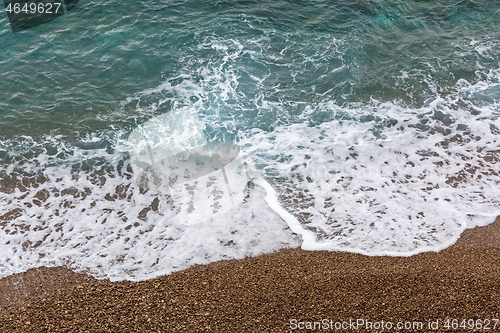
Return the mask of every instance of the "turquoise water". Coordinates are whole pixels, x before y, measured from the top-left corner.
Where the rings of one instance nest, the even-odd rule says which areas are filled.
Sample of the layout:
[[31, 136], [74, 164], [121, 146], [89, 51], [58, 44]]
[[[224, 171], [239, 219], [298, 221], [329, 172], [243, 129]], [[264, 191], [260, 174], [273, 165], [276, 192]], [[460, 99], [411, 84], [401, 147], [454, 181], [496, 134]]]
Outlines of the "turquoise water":
[[[0, 132], [2, 136], [45, 134], [55, 131], [69, 135], [115, 124], [124, 127], [131, 119], [150, 114], [117, 113], [120, 103], [128, 97], [166, 81], [179, 83], [185, 74], [195, 83], [203, 80], [200, 68], [223, 66], [222, 71], [232, 70], [238, 80], [235, 95], [229, 101], [242, 127], [266, 127], [273, 123], [291, 123], [305, 106], [287, 107], [285, 103], [315, 104], [328, 99], [340, 105], [350, 102], [367, 102], [372, 98], [383, 101], [401, 100], [405, 105], [420, 106], [437, 94], [448, 94], [460, 78], [473, 82], [484, 80], [487, 71], [477, 71], [482, 67], [493, 69], [498, 68], [498, 53], [482, 56], [474, 51], [477, 46], [473, 42], [498, 45], [500, 4], [494, 1], [316, 1], [305, 6], [302, 2], [284, 1], [253, 2], [222, 1], [172, 1], [135, 3], [107, 1], [100, 2], [82, 1], [76, 10], [54, 21], [24, 32], [13, 34], [9, 29], [6, 15], [0, 16], [2, 50], [0, 58], [2, 88], [0, 98]], [[256, 124], [252, 120], [253, 104], [259, 93], [264, 95], [268, 101], [285, 104], [282, 114], [268, 114]], [[220, 107], [215, 94], [206, 96], [204, 103], [207, 107]], [[224, 61], [224, 57], [238, 52], [240, 46], [242, 54], [234, 61]], [[312, 121], [321, 122], [331, 116], [319, 115]], [[172, 107], [172, 101], [163, 106], [163, 113]], [[251, 76], [263, 79], [259, 85]], [[401, 79], [405, 72], [409, 79]], [[217, 45], [228, 50], [222, 52]]]
[[[498, 186], [500, 90], [500, 2], [483, 0], [386, 1], [160, 1], [138, 2], [82, 0], [75, 9], [55, 20], [23, 32], [11, 33], [6, 13], [0, 16], [0, 175], [3, 185], [0, 197], [0, 246], [6, 250], [0, 260], [0, 275], [6, 275], [38, 265], [56, 265], [66, 261], [78, 268], [116, 279], [141, 279], [166, 273], [197, 263], [256, 254], [301, 243], [274, 210], [260, 211], [264, 204], [261, 193], [231, 216], [218, 221], [222, 229], [200, 231], [155, 229], [155, 235], [166, 232], [168, 236], [144, 238], [147, 230], [164, 219], [167, 206], [144, 213], [159, 194], [136, 192], [125, 139], [133, 129], [154, 117], [185, 106], [196, 107], [208, 139], [238, 142], [248, 164], [277, 190], [280, 204], [300, 222], [303, 230], [314, 234], [312, 243], [302, 242], [303, 248], [353, 251], [362, 253], [405, 255], [443, 248], [453, 243], [465, 228], [490, 223], [500, 212]], [[214, 240], [201, 245], [199, 238]], [[126, 233], [139, 228], [132, 236]]]

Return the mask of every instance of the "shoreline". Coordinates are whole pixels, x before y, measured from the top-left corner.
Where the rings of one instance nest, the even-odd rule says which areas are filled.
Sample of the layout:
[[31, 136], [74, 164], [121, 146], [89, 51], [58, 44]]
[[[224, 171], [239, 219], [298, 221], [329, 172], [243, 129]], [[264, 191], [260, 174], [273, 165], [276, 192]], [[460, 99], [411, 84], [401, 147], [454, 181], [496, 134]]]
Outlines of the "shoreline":
[[[0, 326], [3, 332], [33, 332], [100, 331], [104, 332], [245, 331], [275, 332], [300, 331], [293, 324], [323, 321], [343, 322], [361, 319], [376, 322], [423, 322], [425, 332], [430, 321], [439, 320], [439, 328], [431, 331], [446, 331], [444, 324], [447, 319], [500, 319], [500, 262], [500, 216], [491, 225], [465, 230], [456, 244], [439, 252], [427, 252], [408, 257], [368, 256], [346, 252], [306, 251], [299, 249], [286, 249], [256, 257], [220, 261], [205, 265], [199, 265], [161, 277], [139, 282], [98, 280], [84, 274], [75, 273], [64, 267], [31, 269], [25, 273], [8, 276], [0, 280]], [[471, 330], [458, 328], [455, 332]]]

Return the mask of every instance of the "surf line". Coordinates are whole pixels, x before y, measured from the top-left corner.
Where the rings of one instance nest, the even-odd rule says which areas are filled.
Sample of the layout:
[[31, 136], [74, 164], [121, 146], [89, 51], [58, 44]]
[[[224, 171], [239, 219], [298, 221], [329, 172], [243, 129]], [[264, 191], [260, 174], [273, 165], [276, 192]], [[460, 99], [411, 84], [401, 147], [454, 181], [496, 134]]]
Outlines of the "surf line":
[[266, 195], [264, 199], [270, 208], [284, 220], [288, 225], [291, 230], [295, 233], [301, 235], [303, 240], [301, 248], [305, 250], [314, 250], [313, 244], [317, 243], [316, 242], [316, 238], [312, 232], [307, 230], [303, 228], [295, 216], [291, 214], [283, 208], [280, 204], [278, 200], [278, 196], [276, 191], [261, 175], [255, 174], [253, 180], [254, 183], [266, 191]]
[[[411, 251], [406, 252], [380, 251], [372, 252], [355, 248], [343, 248], [336, 246], [329, 242], [318, 242], [313, 232], [310, 231], [303, 228], [297, 218], [282, 207], [278, 200], [278, 195], [276, 191], [262, 176], [257, 173], [254, 173], [252, 179], [253, 183], [266, 190], [266, 195], [264, 199], [270, 208], [284, 220], [292, 231], [302, 237], [302, 242], [301, 249], [309, 251], [321, 251], [321, 250], [357, 253], [369, 256], [389, 256], [406, 257], [425, 252], [438, 252], [451, 246], [458, 240], [458, 237], [447, 242], [441, 245], [424, 247]], [[466, 229], [465, 222], [462, 225], [462, 232]]]

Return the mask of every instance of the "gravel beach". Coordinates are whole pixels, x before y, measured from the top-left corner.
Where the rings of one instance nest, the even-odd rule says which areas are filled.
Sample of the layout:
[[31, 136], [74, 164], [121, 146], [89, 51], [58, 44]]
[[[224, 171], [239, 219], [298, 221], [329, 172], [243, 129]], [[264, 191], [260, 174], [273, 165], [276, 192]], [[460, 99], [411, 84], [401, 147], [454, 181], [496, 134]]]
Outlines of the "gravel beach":
[[[217, 262], [206, 266], [197, 266], [166, 276], [142, 282], [111, 282], [72, 272], [64, 267], [36, 269], [0, 280], [1, 313], [0, 326], [3, 332], [190, 332], [287, 332], [316, 327], [313, 331], [360, 331], [387, 331], [390, 324], [395, 331], [397, 325], [415, 325], [412, 329], [398, 331], [444, 332], [479, 331], [479, 326], [488, 324], [492, 331], [500, 329], [493, 319], [500, 318], [500, 217], [491, 225], [465, 231], [455, 245], [438, 253], [425, 253], [409, 257], [373, 257], [356, 254], [335, 252], [309, 252], [298, 249], [287, 249], [253, 258]], [[453, 329], [452, 323], [464, 324], [463, 318], [469, 326]]]

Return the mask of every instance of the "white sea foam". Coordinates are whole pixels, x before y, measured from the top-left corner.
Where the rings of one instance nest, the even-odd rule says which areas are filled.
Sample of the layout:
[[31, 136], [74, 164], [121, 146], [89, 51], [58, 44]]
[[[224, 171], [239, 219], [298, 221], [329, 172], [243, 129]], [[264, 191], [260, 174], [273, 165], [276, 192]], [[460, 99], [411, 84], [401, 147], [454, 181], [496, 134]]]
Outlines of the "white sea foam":
[[442, 100], [425, 110], [402, 109], [393, 104], [379, 104], [373, 110], [359, 109], [359, 115], [375, 113], [381, 118], [398, 119], [398, 123], [376, 134], [371, 124], [354, 119], [350, 121], [334, 121], [311, 127], [306, 124], [297, 124], [275, 129], [272, 134], [255, 130], [242, 141], [242, 146], [257, 148], [252, 159], [263, 168], [263, 172], [279, 191], [281, 204], [300, 220], [303, 231], [313, 231], [316, 239], [304, 238], [305, 249], [350, 251], [374, 255], [410, 255], [425, 251], [438, 251], [454, 243], [465, 228], [491, 223], [500, 213], [499, 167], [498, 163], [500, 143], [496, 134], [492, 132], [489, 121], [477, 119], [465, 110], [454, 110], [455, 123], [467, 124], [468, 129], [456, 134], [453, 139], [438, 132], [422, 131], [415, 127], [420, 121], [418, 115], [428, 113], [429, 128], [439, 127], [440, 120], [432, 119], [449, 102]]
[[[125, 152], [127, 145], [117, 143], [116, 152], [108, 153], [105, 149], [87, 150], [68, 145], [60, 138], [45, 138], [59, 147], [60, 152], [66, 151], [68, 156], [59, 159], [41, 152], [38, 158], [30, 160], [20, 157], [0, 169], [4, 179], [14, 177], [20, 181], [0, 191], [0, 276], [5, 276], [42, 265], [49, 266], [67, 264], [77, 270], [85, 271], [102, 278], [139, 280], [166, 274], [194, 265], [230, 258], [240, 258], [284, 247], [297, 246], [298, 239], [292, 235], [283, 221], [270, 209], [266, 207], [259, 188], [253, 189], [237, 211], [230, 211], [211, 220], [193, 225], [180, 224], [163, 194], [153, 190], [145, 191], [140, 189], [127, 169], [129, 162]], [[15, 155], [18, 143], [23, 145], [22, 150], [38, 150], [45, 145], [26, 138], [23, 143], [2, 142], [2, 148]], [[91, 170], [82, 170], [78, 163], [94, 159], [98, 160]]]
[[178, 220], [188, 224], [196, 223], [210, 218], [215, 219], [226, 211], [233, 209], [238, 209], [244, 198], [248, 181], [245, 169], [239, 156], [240, 150], [238, 145], [228, 142], [208, 142], [203, 133], [204, 126], [197, 115], [197, 109], [188, 107], [173, 110], [161, 116], [156, 117], [134, 130], [127, 139], [131, 147], [129, 153], [136, 180], [149, 187], [157, 187], [162, 186], [164, 191], [169, 195], [173, 202], [173, 208], [176, 212]]
[[[300, 245], [306, 249], [351, 251], [372, 255], [410, 255], [425, 251], [438, 251], [454, 243], [465, 228], [491, 223], [500, 212], [499, 71], [494, 69], [484, 70], [482, 79], [472, 83], [462, 79], [446, 94], [440, 94], [436, 83], [429, 81], [428, 86], [434, 97], [421, 106], [410, 107], [399, 101], [386, 102], [338, 103], [328, 96], [332, 88], [315, 88], [303, 93], [299, 88], [305, 79], [295, 73], [285, 80], [269, 71], [266, 66], [301, 68], [297, 63], [307, 58], [313, 67], [321, 56], [337, 56], [336, 48], [320, 48], [313, 54], [296, 55], [282, 49], [273, 51], [269, 40], [262, 36], [249, 50], [236, 40], [215, 40], [200, 44], [201, 51], [214, 52], [209, 61], [200, 63], [195, 56], [186, 58], [186, 73], [167, 80], [157, 87], [140, 92], [124, 101], [116, 114], [133, 111], [144, 119], [188, 104], [197, 109], [211, 140], [238, 142], [250, 173], [255, 173], [255, 186], [249, 188], [249, 195], [237, 210], [231, 210], [214, 220], [193, 225], [178, 223], [165, 195], [153, 188], [145, 191], [134, 181], [124, 131], [114, 129], [111, 134], [93, 133], [72, 145], [64, 137], [24, 138], [2, 141], [0, 151], [6, 158], [0, 169], [5, 185], [0, 193], [0, 277], [43, 265], [68, 264], [75, 269], [89, 272], [97, 277], [138, 280], [150, 278], [194, 265], [230, 258], [237, 258]], [[478, 45], [477, 54], [490, 56], [487, 46]], [[420, 73], [403, 72], [400, 83]], [[331, 71], [344, 66], [340, 61]], [[251, 63], [241, 69], [240, 62]], [[423, 74], [421, 80], [431, 80]]]

